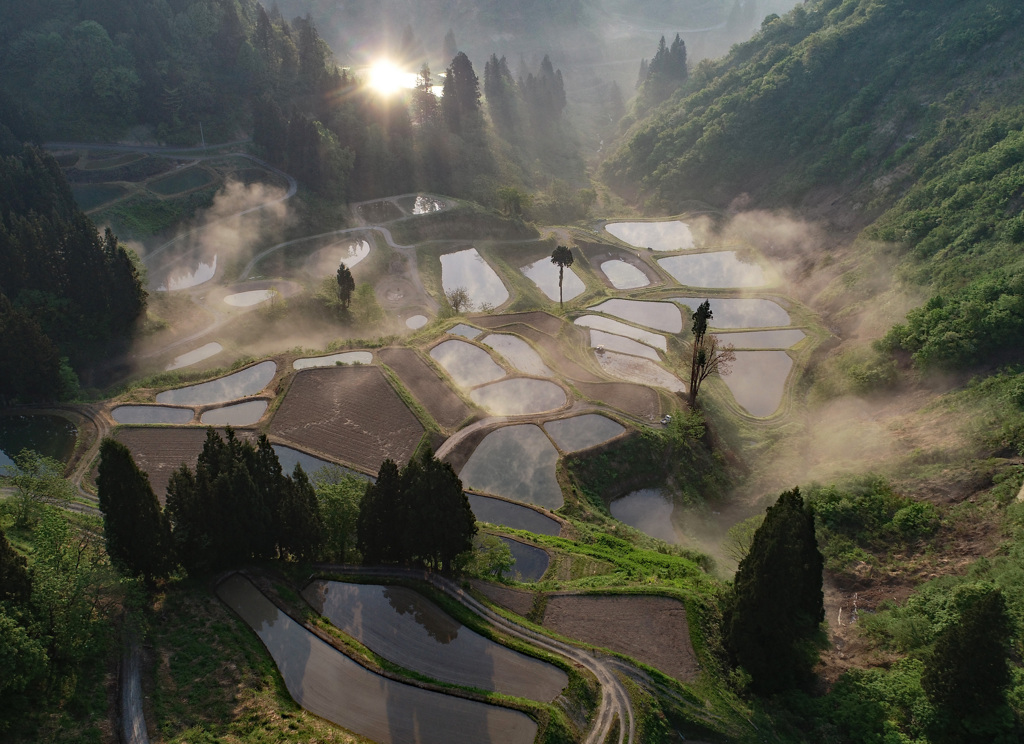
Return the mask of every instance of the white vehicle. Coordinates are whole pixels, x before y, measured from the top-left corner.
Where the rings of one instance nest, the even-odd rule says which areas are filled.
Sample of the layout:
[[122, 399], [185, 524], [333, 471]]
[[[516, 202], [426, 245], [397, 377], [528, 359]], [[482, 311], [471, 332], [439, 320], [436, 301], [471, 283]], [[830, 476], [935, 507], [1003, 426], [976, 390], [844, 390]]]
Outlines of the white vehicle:
[[661, 424], [666, 425], [670, 423], [672, 419], [671, 415], [666, 414], [661, 420]]

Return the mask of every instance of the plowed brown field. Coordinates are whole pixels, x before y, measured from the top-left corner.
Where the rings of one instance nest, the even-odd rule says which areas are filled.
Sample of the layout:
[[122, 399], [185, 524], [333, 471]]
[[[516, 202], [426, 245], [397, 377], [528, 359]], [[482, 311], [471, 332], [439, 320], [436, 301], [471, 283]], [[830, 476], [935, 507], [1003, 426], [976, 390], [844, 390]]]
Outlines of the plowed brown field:
[[650, 420], [659, 420], [662, 414], [661, 398], [655, 390], [638, 384], [622, 382], [578, 382], [577, 386], [581, 392], [590, 398], [600, 401], [635, 417]]
[[356, 366], [304, 370], [298, 373], [271, 424], [271, 433], [306, 450], [327, 455], [333, 458], [376, 473], [384, 459], [390, 458], [402, 465], [409, 459], [423, 435], [423, 427], [388, 382], [380, 368]]
[[393, 369], [403, 383], [439, 424], [446, 428], [453, 428], [463, 421], [471, 414], [471, 410], [462, 400], [412, 348], [389, 347], [379, 350], [378, 355], [383, 362]]
[[531, 312], [517, 313], [498, 315], [489, 315], [473, 318], [473, 322], [485, 328], [495, 329], [514, 324], [521, 324], [530, 326], [550, 336], [557, 335], [562, 326], [562, 321], [558, 318], [542, 311], [533, 311]]

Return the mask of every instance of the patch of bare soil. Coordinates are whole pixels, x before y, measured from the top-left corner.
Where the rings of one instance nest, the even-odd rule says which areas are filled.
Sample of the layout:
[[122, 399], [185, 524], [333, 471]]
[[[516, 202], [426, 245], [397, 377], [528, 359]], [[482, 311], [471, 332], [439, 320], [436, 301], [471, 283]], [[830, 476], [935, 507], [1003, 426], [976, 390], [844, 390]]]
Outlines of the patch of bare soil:
[[391, 386], [379, 368], [354, 366], [305, 370], [298, 373], [271, 424], [271, 433], [308, 451], [318, 452], [374, 473], [378, 471], [383, 460], [389, 458], [404, 464], [413, 453], [424, 432], [422, 425]]
[[644, 273], [652, 287], [664, 284], [662, 277], [649, 265], [635, 253], [626, 249], [599, 243], [590, 243], [580, 242], [580, 249], [596, 274], [603, 279], [609, 288], [616, 289], [613, 283], [609, 280], [600, 267], [604, 261], [613, 260], [619, 260], [629, 264]]
[[470, 583], [472, 587], [493, 602], [523, 617], [527, 616], [531, 611], [536, 596], [535, 592], [512, 588], [493, 583], [480, 580], [472, 580]]
[[633, 383], [621, 382], [577, 382], [577, 388], [588, 397], [601, 402], [635, 417], [648, 420], [659, 420], [662, 414], [661, 396], [651, 388]]
[[[185, 428], [157, 427], [120, 427], [113, 438], [128, 447], [138, 467], [147, 473], [154, 491], [161, 503], [165, 502], [167, 486], [172, 473], [183, 463], [194, 469], [206, 438], [206, 428], [195, 427]], [[255, 431], [235, 429], [236, 436], [245, 440], [254, 440], [257, 435]], [[224, 434], [224, 429], [217, 429], [220, 434]]]
[[471, 410], [466, 404], [420, 356], [413, 348], [389, 347], [378, 351], [379, 358], [394, 371], [412, 394], [440, 425], [446, 428], [454, 428], [470, 416]]
[[548, 335], [553, 336], [557, 335], [563, 324], [562, 320], [543, 311], [532, 311], [530, 312], [516, 313], [497, 315], [486, 315], [473, 318], [473, 322], [485, 328], [495, 329], [516, 324], [520, 324], [532, 327]]
[[[597, 382], [604, 380], [569, 357], [564, 350], [563, 341], [539, 331], [529, 326], [515, 324], [501, 329], [521, 336], [540, 348], [547, 358], [551, 367], [561, 375], [574, 381]], [[577, 332], [573, 329], [566, 329], [569, 334]]]
[[624, 654], [648, 664], [681, 681], [694, 681], [700, 670], [690, 639], [685, 607], [680, 601], [667, 597], [634, 595], [604, 596], [582, 595], [554, 595], [549, 597], [542, 624], [558, 633]]

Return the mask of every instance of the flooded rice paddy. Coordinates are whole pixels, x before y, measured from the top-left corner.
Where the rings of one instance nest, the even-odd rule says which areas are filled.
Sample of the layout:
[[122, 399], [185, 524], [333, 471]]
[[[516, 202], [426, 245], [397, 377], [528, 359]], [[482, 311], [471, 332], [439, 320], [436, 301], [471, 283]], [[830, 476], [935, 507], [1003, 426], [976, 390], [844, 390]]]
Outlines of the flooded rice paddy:
[[596, 354], [599, 364], [608, 374], [623, 380], [649, 386], [662, 387], [672, 392], [685, 392], [685, 386], [682, 381], [657, 364], [647, 359], [630, 356], [607, 350]]
[[499, 353], [514, 367], [525, 374], [533, 375], [539, 377], [552, 377], [553, 373], [544, 363], [539, 355], [530, 344], [516, 336], [507, 334], [489, 334], [481, 342]]
[[315, 636], [281, 611], [247, 579], [236, 573], [218, 586], [217, 593], [257, 634], [274, 659], [289, 692], [298, 704], [312, 713], [381, 744], [469, 744], [479, 742], [529, 744], [536, 737], [537, 725], [524, 713], [423, 689], [382, 677], [366, 669]]
[[496, 380], [505, 376], [505, 370], [496, 363], [485, 350], [467, 342], [456, 339], [452, 339], [438, 344], [430, 350], [430, 355], [460, 386], [471, 387]]
[[0, 415], [0, 467], [13, 465], [12, 458], [23, 449], [29, 449], [62, 462], [66, 462], [74, 450], [78, 432], [77, 427], [69, 420], [59, 416], [47, 415]]
[[398, 205], [405, 211], [413, 215], [418, 215], [427, 214], [440, 211], [449, 208], [449, 204], [446, 200], [426, 195], [418, 195], [416, 196], [409, 196], [398, 199]]
[[218, 426], [222, 425], [243, 426], [255, 424], [264, 415], [269, 402], [265, 400], [253, 400], [209, 410], [203, 413], [201, 417], [201, 424]]
[[276, 374], [277, 364], [272, 361], [264, 361], [224, 377], [198, 384], [161, 392], [156, 397], [157, 403], [176, 405], [203, 405], [226, 402], [253, 395], [263, 390]]
[[[508, 648], [484, 637], [464, 626], [422, 595], [407, 587], [354, 584], [331, 581], [314, 581], [303, 592], [303, 596], [317, 612], [375, 653], [401, 666], [441, 681], [546, 702], [555, 698], [568, 682], [567, 674], [556, 667]], [[534, 559], [531, 569], [536, 571], [538, 561]], [[524, 554], [524, 563], [531, 562]]]
[[594, 329], [589, 329], [590, 343], [591, 348], [614, 351], [636, 356], [644, 357], [653, 361], [661, 361], [657, 351], [646, 345], [625, 337]]
[[475, 403], [493, 414], [505, 416], [521, 415], [546, 412], [559, 409], [566, 404], [567, 398], [564, 389], [553, 382], [531, 378], [512, 378], [479, 387], [471, 391], [470, 396]]
[[600, 269], [615, 289], [630, 289], [648, 286], [650, 281], [644, 272], [632, 265], [619, 259], [613, 259], [600, 263]]
[[457, 335], [471, 340], [477, 338], [483, 331], [467, 324], [460, 323], [445, 332], [451, 335]]
[[792, 359], [783, 351], [737, 351], [732, 373], [722, 378], [735, 398], [736, 402], [753, 416], [762, 417], [772, 415], [781, 404], [786, 382], [793, 365]]
[[670, 302], [628, 300], [623, 299], [612, 299], [590, 308], [590, 310], [612, 316], [654, 329], [670, 333], [680, 333], [683, 327], [681, 313], [677, 305]]
[[546, 422], [543, 427], [548, 434], [561, 450], [569, 453], [574, 452], [604, 443], [621, 434], [625, 429], [621, 424], [605, 416], [598, 414], [585, 414], [578, 416]]
[[596, 329], [617, 335], [627, 337], [663, 351], [667, 351], [667, 343], [664, 336], [637, 328], [606, 317], [591, 315], [584, 315], [574, 321], [577, 326]]
[[754, 262], [743, 262], [735, 251], [722, 251], [718, 252], [675, 256], [657, 260], [659, 264], [681, 284], [688, 286], [715, 288], [755, 287], [767, 284], [767, 278], [761, 266]]
[[515, 562], [510, 574], [522, 582], [535, 582], [541, 579], [547, 570], [550, 563], [550, 557], [547, 552], [542, 549], [508, 537], [498, 536], [510, 548]]
[[180, 425], [190, 423], [194, 417], [194, 411], [190, 408], [179, 408], [163, 406], [145, 405], [123, 405], [114, 408], [111, 412], [112, 419], [119, 424], [166, 424]]
[[445, 293], [464, 287], [467, 292], [471, 308], [496, 307], [508, 300], [509, 294], [500, 277], [474, 248], [440, 256], [442, 271], [442, 285]]
[[695, 244], [693, 235], [688, 224], [681, 221], [666, 221], [664, 222], [622, 222], [606, 224], [605, 230], [617, 238], [639, 248], [649, 248], [655, 251], [670, 251], [689, 250], [694, 248]]
[[554, 510], [562, 507], [563, 497], [554, 472], [559, 453], [538, 426], [530, 424], [501, 427], [490, 433], [483, 439], [459, 474], [465, 487]]
[[[789, 314], [780, 306], [771, 300], [751, 298], [713, 298], [709, 300], [713, 316], [709, 324], [711, 328], [721, 329], [775, 327], [788, 326], [791, 322]], [[688, 307], [692, 314], [705, 298], [689, 297], [676, 297], [672, 300]]]
[[421, 328], [427, 324], [428, 318], [423, 315], [417, 314], [406, 319], [405, 323], [408, 328], [415, 330]]
[[330, 367], [340, 365], [354, 364], [367, 365], [372, 362], [372, 353], [367, 351], [354, 351], [352, 352], [344, 352], [326, 356], [301, 358], [293, 361], [293, 368], [296, 370], [315, 368]]
[[213, 255], [211, 259], [205, 260], [198, 260], [197, 263], [185, 269], [172, 267], [166, 271], [163, 280], [158, 281], [155, 291], [175, 291], [194, 287], [211, 280], [216, 275], [218, 255]]
[[660, 489], [643, 489], [633, 492], [611, 502], [610, 511], [614, 518], [637, 529], [650, 536], [672, 544], [680, 544], [680, 538], [672, 524], [673, 504]]
[[215, 342], [211, 342], [191, 351], [176, 357], [173, 362], [166, 367], [166, 371], [171, 371], [192, 365], [211, 357], [223, 351], [222, 345]]
[[349, 240], [321, 249], [312, 257], [309, 265], [312, 271], [318, 275], [327, 275], [335, 273], [342, 262], [351, 270], [369, 255], [371, 247], [369, 241], [363, 240]]
[[[521, 267], [520, 271], [531, 281], [550, 299], [554, 301], [559, 301], [559, 287], [558, 283], [559, 267], [551, 262], [549, 258], [545, 258]], [[585, 291], [585, 284], [574, 271], [571, 267], [567, 267], [563, 274], [561, 299], [566, 300], [573, 299]]]
[[719, 335], [720, 340], [733, 346], [738, 349], [788, 349], [804, 339], [806, 335], [803, 331], [796, 329], [785, 329], [783, 330], [732, 332]]
[[354, 475], [367, 480], [374, 480], [367, 475], [345, 467], [314, 456], [304, 452], [284, 445], [275, 444], [271, 446], [277, 457], [285, 474], [289, 475], [294, 471], [296, 464], [301, 465], [306, 474], [311, 476], [322, 468], [337, 468], [345, 473]]
[[273, 289], [258, 289], [227, 295], [223, 301], [227, 304], [236, 307], [250, 307], [270, 300], [277, 295], [277, 291]]
[[562, 530], [559, 522], [531, 508], [507, 501], [478, 494], [466, 493], [471, 508], [477, 521], [529, 531], [538, 534], [557, 536]]

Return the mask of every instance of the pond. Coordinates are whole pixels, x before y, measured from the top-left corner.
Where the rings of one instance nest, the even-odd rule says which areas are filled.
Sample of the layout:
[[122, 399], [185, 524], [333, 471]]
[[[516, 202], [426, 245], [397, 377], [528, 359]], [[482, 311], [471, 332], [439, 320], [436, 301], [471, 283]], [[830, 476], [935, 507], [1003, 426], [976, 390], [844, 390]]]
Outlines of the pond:
[[509, 297], [508, 291], [495, 271], [474, 248], [440, 256], [443, 289], [446, 294], [458, 288], [464, 288], [468, 295], [469, 309], [494, 308], [504, 303]]
[[650, 281], [644, 272], [627, 262], [617, 259], [612, 259], [601, 263], [599, 268], [605, 275], [614, 288], [622, 290], [648, 286]]
[[222, 345], [215, 342], [211, 342], [191, 351], [176, 357], [173, 362], [166, 367], [166, 371], [170, 371], [192, 365], [211, 357], [223, 351]]
[[297, 370], [315, 368], [330, 367], [339, 365], [356, 364], [367, 365], [372, 362], [372, 353], [367, 351], [353, 351], [351, 352], [344, 352], [326, 356], [301, 358], [293, 361], [293, 368]]
[[307, 260], [306, 269], [315, 276], [335, 275], [341, 263], [345, 264], [350, 270], [358, 264], [369, 255], [371, 247], [369, 241], [361, 239], [347, 240], [328, 246], [317, 251]]
[[530, 344], [516, 336], [507, 334], [489, 334], [481, 342], [498, 352], [514, 367], [523, 373], [540, 377], [552, 377], [553, 373], [544, 363], [540, 356]]
[[[159, 281], [156, 287], [156, 291], [173, 291], [191, 288], [209, 281], [216, 275], [218, 255], [214, 254], [211, 259], [205, 260], [199, 259], [192, 270], [172, 267], [166, 270], [164, 279]], [[156, 274], [157, 270], [151, 273]]]
[[59, 416], [47, 415], [2, 415], [0, 419], [0, 466], [13, 465], [12, 458], [23, 449], [29, 449], [47, 457], [66, 462], [73, 452], [78, 434], [77, 427], [69, 420]]
[[230, 401], [256, 394], [263, 390], [276, 374], [277, 364], [272, 361], [264, 361], [229, 375], [206, 382], [162, 392], [156, 396], [156, 403], [176, 405], [205, 405]]
[[621, 424], [605, 416], [598, 414], [586, 414], [578, 416], [546, 422], [543, 426], [545, 430], [563, 452], [571, 453], [604, 443], [621, 434], [626, 429]]
[[479, 521], [501, 526], [525, 530], [538, 534], [557, 536], [562, 530], [559, 522], [529, 507], [503, 500], [478, 494], [466, 493], [475, 518]]
[[796, 329], [786, 329], [782, 330], [754, 331], [723, 333], [718, 336], [722, 342], [731, 344], [737, 349], [787, 349], [798, 343], [806, 337], [803, 331]]
[[649, 248], [655, 251], [669, 251], [690, 250], [694, 248], [695, 244], [693, 235], [688, 224], [677, 220], [660, 222], [623, 222], [606, 224], [605, 230], [617, 238], [639, 248]]
[[[558, 283], [559, 267], [551, 262], [550, 258], [544, 258], [521, 267], [520, 271], [529, 279], [550, 299], [554, 301], [559, 301], [559, 288]], [[570, 300], [583, 293], [586, 288], [584, 283], [571, 267], [567, 267], [563, 273], [562, 300]]]
[[680, 333], [683, 327], [681, 313], [677, 305], [670, 302], [646, 301], [619, 299], [611, 299], [589, 309], [593, 311], [614, 316], [641, 325], [670, 333]]
[[620, 336], [595, 329], [589, 329], [590, 347], [595, 349], [615, 351], [630, 355], [643, 357], [656, 362], [661, 360], [657, 351], [646, 345], [625, 337]]
[[466, 487], [553, 510], [560, 508], [564, 502], [556, 477], [555, 468], [559, 453], [538, 426], [530, 424], [501, 427], [488, 434], [473, 453], [459, 475]]
[[494, 415], [505, 416], [523, 415], [550, 411], [558, 409], [565, 405], [567, 401], [566, 392], [554, 382], [529, 378], [511, 378], [480, 387], [471, 391], [470, 396], [474, 402]]
[[456, 339], [451, 339], [438, 344], [430, 350], [430, 355], [461, 387], [471, 387], [496, 380], [506, 375], [505, 370], [496, 363], [486, 351], [470, 343]]
[[736, 251], [721, 251], [719, 252], [674, 256], [657, 260], [659, 264], [681, 284], [688, 286], [716, 288], [751, 287], [762, 286], [768, 282], [763, 269], [758, 263], [741, 261]]
[[[711, 298], [709, 301], [713, 316], [709, 327], [722, 329], [771, 327], [788, 326], [791, 322], [789, 314], [780, 306], [771, 300], [751, 298]], [[706, 298], [688, 297], [674, 297], [673, 301], [683, 304], [689, 309], [689, 317]]]
[[663, 351], [667, 351], [667, 343], [664, 336], [637, 328], [609, 318], [593, 315], [585, 315], [578, 318], [573, 322], [579, 327], [593, 328], [617, 335], [631, 338]]
[[445, 332], [451, 335], [457, 335], [471, 340], [477, 338], [483, 331], [467, 324], [460, 323]]
[[608, 374], [623, 380], [651, 386], [662, 387], [672, 392], [685, 392], [685, 386], [682, 381], [657, 364], [647, 359], [630, 356], [606, 350], [595, 354], [600, 365]]
[[537, 725], [524, 713], [423, 689], [386, 678], [364, 668], [311, 633], [279, 609], [246, 578], [234, 573], [217, 587], [217, 595], [255, 631], [277, 665], [289, 693], [298, 704], [312, 713], [364, 737], [383, 744], [472, 744], [478, 742], [509, 742], [513, 744], [531, 744], [536, 736]]
[[243, 426], [254, 424], [264, 415], [268, 405], [268, 401], [260, 399], [226, 406], [206, 411], [201, 415], [201, 423], [205, 425], [222, 426], [220, 425]]
[[397, 200], [400, 207], [407, 212], [413, 215], [427, 214], [444, 210], [450, 207], [446, 200], [431, 196], [421, 195], [401, 197]]
[[228, 295], [224, 298], [224, 302], [229, 305], [237, 307], [249, 307], [269, 300], [277, 295], [277, 291], [273, 289], [257, 289]]
[[611, 502], [610, 509], [612, 516], [616, 519], [639, 530], [648, 535], [671, 544], [680, 544], [681, 540], [672, 523], [673, 504], [660, 489], [642, 489], [628, 494]]
[[792, 359], [783, 351], [737, 351], [732, 373], [722, 378], [738, 404], [754, 416], [759, 417], [769, 416], [776, 411], [781, 403], [785, 388], [785, 384], [793, 365]]
[[457, 685], [477, 688], [544, 702], [553, 700], [568, 683], [567, 675], [557, 667], [513, 650], [484, 637], [463, 625], [421, 594], [407, 587], [344, 583], [333, 581], [314, 581], [303, 590], [302, 595], [316, 612], [324, 616], [335, 626], [381, 657], [431, 678]]
[[550, 563], [550, 557], [546, 551], [542, 549], [505, 536], [498, 536], [510, 549], [515, 562], [510, 572], [510, 576], [521, 582], [534, 582], [539, 581], [547, 570]]
[[367, 480], [375, 480], [367, 475], [345, 467], [314, 456], [300, 450], [275, 443], [272, 448], [278, 458], [284, 474], [289, 475], [293, 473], [296, 464], [300, 464], [305, 472], [310, 477], [319, 470], [325, 467], [332, 468], [337, 468], [346, 473], [354, 475]]
[[427, 324], [428, 320], [426, 316], [419, 314], [408, 317], [405, 322], [407, 327], [414, 330], [421, 328]]
[[190, 408], [179, 408], [163, 406], [145, 405], [123, 405], [115, 408], [111, 411], [112, 418], [119, 424], [169, 424], [180, 425], [190, 423], [194, 417], [194, 411]]

